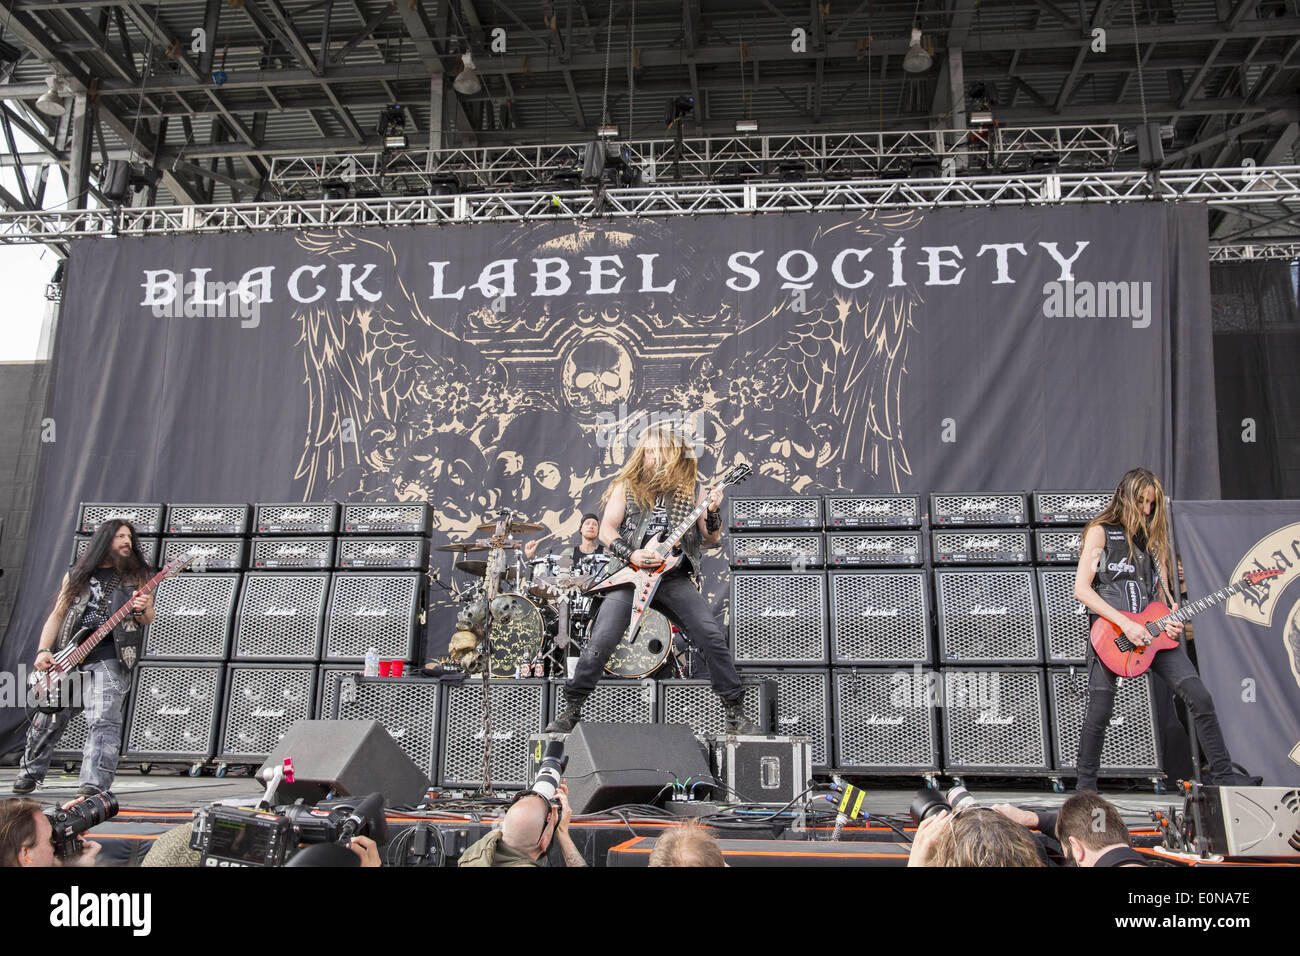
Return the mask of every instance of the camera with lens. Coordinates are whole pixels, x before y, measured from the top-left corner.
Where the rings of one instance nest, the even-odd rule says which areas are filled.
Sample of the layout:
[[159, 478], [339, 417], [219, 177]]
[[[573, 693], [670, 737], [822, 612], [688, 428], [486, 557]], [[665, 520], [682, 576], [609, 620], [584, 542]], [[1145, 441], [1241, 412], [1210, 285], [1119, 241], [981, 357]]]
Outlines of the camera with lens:
[[107, 791], [89, 797], [66, 808], [60, 807], [47, 808], [43, 811], [52, 826], [52, 840], [56, 857], [63, 862], [81, 857], [85, 847], [82, 835], [92, 828], [115, 816], [119, 810], [118, 801], [112, 793]]
[[322, 801], [314, 805], [296, 804], [266, 809], [215, 804], [197, 811], [189, 847], [202, 852], [202, 865], [206, 867], [273, 867], [286, 865], [303, 845], [330, 844], [345, 848], [354, 836], [367, 836], [380, 845], [388, 842], [383, 793], [374, 793], [360, 798]]
[[562, 783], [564, 771], [567, 766], [568, 760], [563, 740], [553, 740], [548, 743], [537, 768], [535, 779], [529, 791], [543, 797], [548, 803], [553, 802]]
[[936, 790], [927, 787], [919, 790], [913, 799], [909, 808], [913, 822], [917, 824], [942, 811], [957, 812], [979, 805], [964, 786], [956, 785], [943, 794]]

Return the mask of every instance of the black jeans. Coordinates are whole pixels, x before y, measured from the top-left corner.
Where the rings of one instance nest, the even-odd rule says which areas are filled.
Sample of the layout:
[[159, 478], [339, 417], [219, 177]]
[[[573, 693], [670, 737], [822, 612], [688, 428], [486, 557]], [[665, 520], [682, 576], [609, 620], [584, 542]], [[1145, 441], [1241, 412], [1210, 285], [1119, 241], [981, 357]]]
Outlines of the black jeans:
[[[1182, 645], [1157, 653], [1150, 669], [1171, 685], [1177, 695], [1181, 697], [1195, 721], [1198, 742], [1209, 763], [1211, 778], [1233, 774], [1231, 761], [1209, 692], [1197, 674]], [[1088, 705], [1081, 733], [1077, 763], [1078, 779], [1077, 788], [1096, 790], [1100, 761], [1106, 730], [1113, 712], [1117, 676], [1106, 668], [1090, 646], [1088, 650], [1089, 670], [1089, 692]]]
[[[736, 702], [742, 697], [743, 690], [730, 649], [708, 603], [683, 571], [673, 571], [662, 579], [651, 605], [688, 636], [701, 650], [707, 660], [712, 688], [725, 702]], [[602, 603], [589, 637], [581, 653], [573, 678], [567, 682], [566, 690], [569, 694], [586, 696], [595, 688], [604, 666], [627, 629], [632, 609], [632, 585], [609, 591]]]

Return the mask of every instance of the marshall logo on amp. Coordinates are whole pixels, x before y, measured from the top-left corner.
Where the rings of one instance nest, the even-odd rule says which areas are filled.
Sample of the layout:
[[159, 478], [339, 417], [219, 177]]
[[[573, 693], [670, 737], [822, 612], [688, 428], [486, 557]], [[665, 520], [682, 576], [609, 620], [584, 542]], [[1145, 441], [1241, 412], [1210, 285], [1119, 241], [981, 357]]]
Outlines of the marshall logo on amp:
[[965, 525], [1007, 525], [1020, 526], [1028, 524], [1027, 494], [1021, 492], [1006, 493], [976, 493], [932, 494], [930, 498], [930, 514], [932, 524], [938, 526]]
[[424, 503], [399, 504], [393, 503], [344, 505], [342, 524], [344, 534], [393, 533], [426, 534], [430, 524], [430, 507]]
[[818, 529], [821, 525], [821, 498], [802, 496], [774, 498], [741, 497], [731, 499], [731, 528], [740, 530]]
[[841, 567], [870, 566], [918, 566], [922, 561], [920, 532], [870, 533], [828, 533], [827, 542], [831, 565]]
[[865, 528], [914, 528], [920, 526], [920, 503], [918, 495], [904, 494], [859, 496], [847, 497], [827, 496], [825, 500], [825, 523], [827, 528], [842, 529]]
[[288, 533], [329, 534], [335, 531], [337, 520], [337, 505], [331, 503], [283, 504], [262, 504], [257, 506], [257, 520], [256, 525], [258, 533]]
[[1063, 524], [1085, 524], [1101, 513], [1112, 498], [1112, 492], [1099, 490], [1088, 491], [1034, 492], [1033, 499], [1035, 522], [1042, 525]]
[[1029, 535], [1027, 531], [1009, 531], [977, 533], [951, 532], [936, 532], [933, 536], [933, 558], [936, 564], [1022, 564], [1030, 562]]

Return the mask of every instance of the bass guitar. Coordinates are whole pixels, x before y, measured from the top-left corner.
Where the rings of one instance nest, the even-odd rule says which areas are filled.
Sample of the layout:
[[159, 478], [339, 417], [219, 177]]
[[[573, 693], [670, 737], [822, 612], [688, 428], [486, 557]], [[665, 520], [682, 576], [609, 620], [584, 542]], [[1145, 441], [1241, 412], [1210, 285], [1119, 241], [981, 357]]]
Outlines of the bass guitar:
[[625, 643], [631, 644], [635, 641], [647, 612], [663, 577], [669, 572], [680, 565], [683, 555], [676, 547], [707, 508], [709, 494], [712, 490], [741, 482], [748, 478], [752, 470], [750, 466], [742, 463], [734, 466], [706, 492], [701, 503], [674, 528], [645, 543], [644, 548], [652, 550], [664, 560], [656, 567], [643, 569], [629, 564], [588, 588], [586, 593], [593, 594], [604, 592], [620, 586], [633, 585], [633, 603], [629, 627], [622, 638]]
[[[128, 601], [87, 637], [82, 637], [91, 629], [82, 627], [54, 656], [51, 666], [46, 671], [34, 671], [29, 679], [28, 700], [32, 707], [45, 714], [57, 714], [71, 705], [66, 696], [69, 686], [68, 677], [80, 666], [94, 649], [130, 614], [132, 601]], [[173, 561], [137, 590], [132, 596], [151, 593], [162, 581], [198, 560], [197, 556]]]
[[1121, 677], [1136, 677], [1149, 669], [1157, 652], [1177, 647], [1180, 641], [1164, 632], [1170, 622], [1183, 622], [1204, 610], [1216, 605], [1247, 588], [1284, 573], [1279, 569], [1246, 573], [1240, 582], [1223, 588], [1199, 600], [1183, 605], [1176, 612], [1160, 602], [1152, 602], [1138, 614], [1118, 611], [1125, 617], [1143, 626], [1152, 639], [1149, 645], [1133, 644], [1118, 626], [1099, 616], [1091, 628], [1090, 641], [1097, 655], [1105, 667]]

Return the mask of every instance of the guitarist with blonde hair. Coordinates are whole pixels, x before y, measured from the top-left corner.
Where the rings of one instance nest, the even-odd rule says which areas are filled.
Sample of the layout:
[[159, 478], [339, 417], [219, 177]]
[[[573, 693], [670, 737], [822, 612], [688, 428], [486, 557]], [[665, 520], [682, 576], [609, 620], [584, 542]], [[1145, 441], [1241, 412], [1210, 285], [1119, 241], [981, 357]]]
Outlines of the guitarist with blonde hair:
[[[690, 578], [701, 570], [701, 547], [715, 547], [721, 542], [721, 487], [715, 487], [702, 494], [697, 491], [697, 463], [693, 450], [682, 435], [667, 425], [646, 428], [630, 457], [604, 493], [599, 537], [612, 557], [605, 582], [617, 581], [619, 576], [630, 578], [638, 571], [651, 572], [658, 585], [649, 604], [690, 637], [706, 656], [712, 687], [724, 702], [728, 733], [753, 733], [758, 728], [742, 714], [742, 686], [723, 633], [707, 602]], [[550, 732], [570, 732], [579, 720], [582, 705], [594, 689], [605, 664], [629, 627], [639, 586], [630, 583], [610, 585], [575, 670], [565, 689], [566, 707], [546, 729]], [[665, 540], [697, 510], [701, 512], [669, 555], [663, 554]], [[655, 570], [676, 561], [676, 565], [659, 574]]]
[[[1142, 624], [1119, 612], [1140, 613], [1152, 602], [1163, 601], [1172, 610], [1178, 609], [1171, 592], [1174, 564], [1169, 540], [1166, 498], [1159, 478], [1146, 468], [1134, 468], [1124, 475], [1105, 510], [1085, 527], [1073, 594], [1089, 611], [1090, 628], [1100, 616], [1116, 626], [1131, 645], [1149, 647], [1153, 636]], [[1211, 697], [1182, 645], [1155, 654], [1149, 665], [1181, 697], [1196, 723], [1197, 737], [1208, 762], [1212, 785], [1258, 783], [1258, 779], [1235, 773]], [[1113, 712], [1117, 676], [1101, 660], [1092, 645], [1088, 651], [1089, 684], [1087, 709], [1080, 737], [1077, 764], [1077, 790], [1095, 792], [1105, 734]], [[1182, 623], [1170, 620], [1164, 633], [1175, 639], [1183, 630]]]

